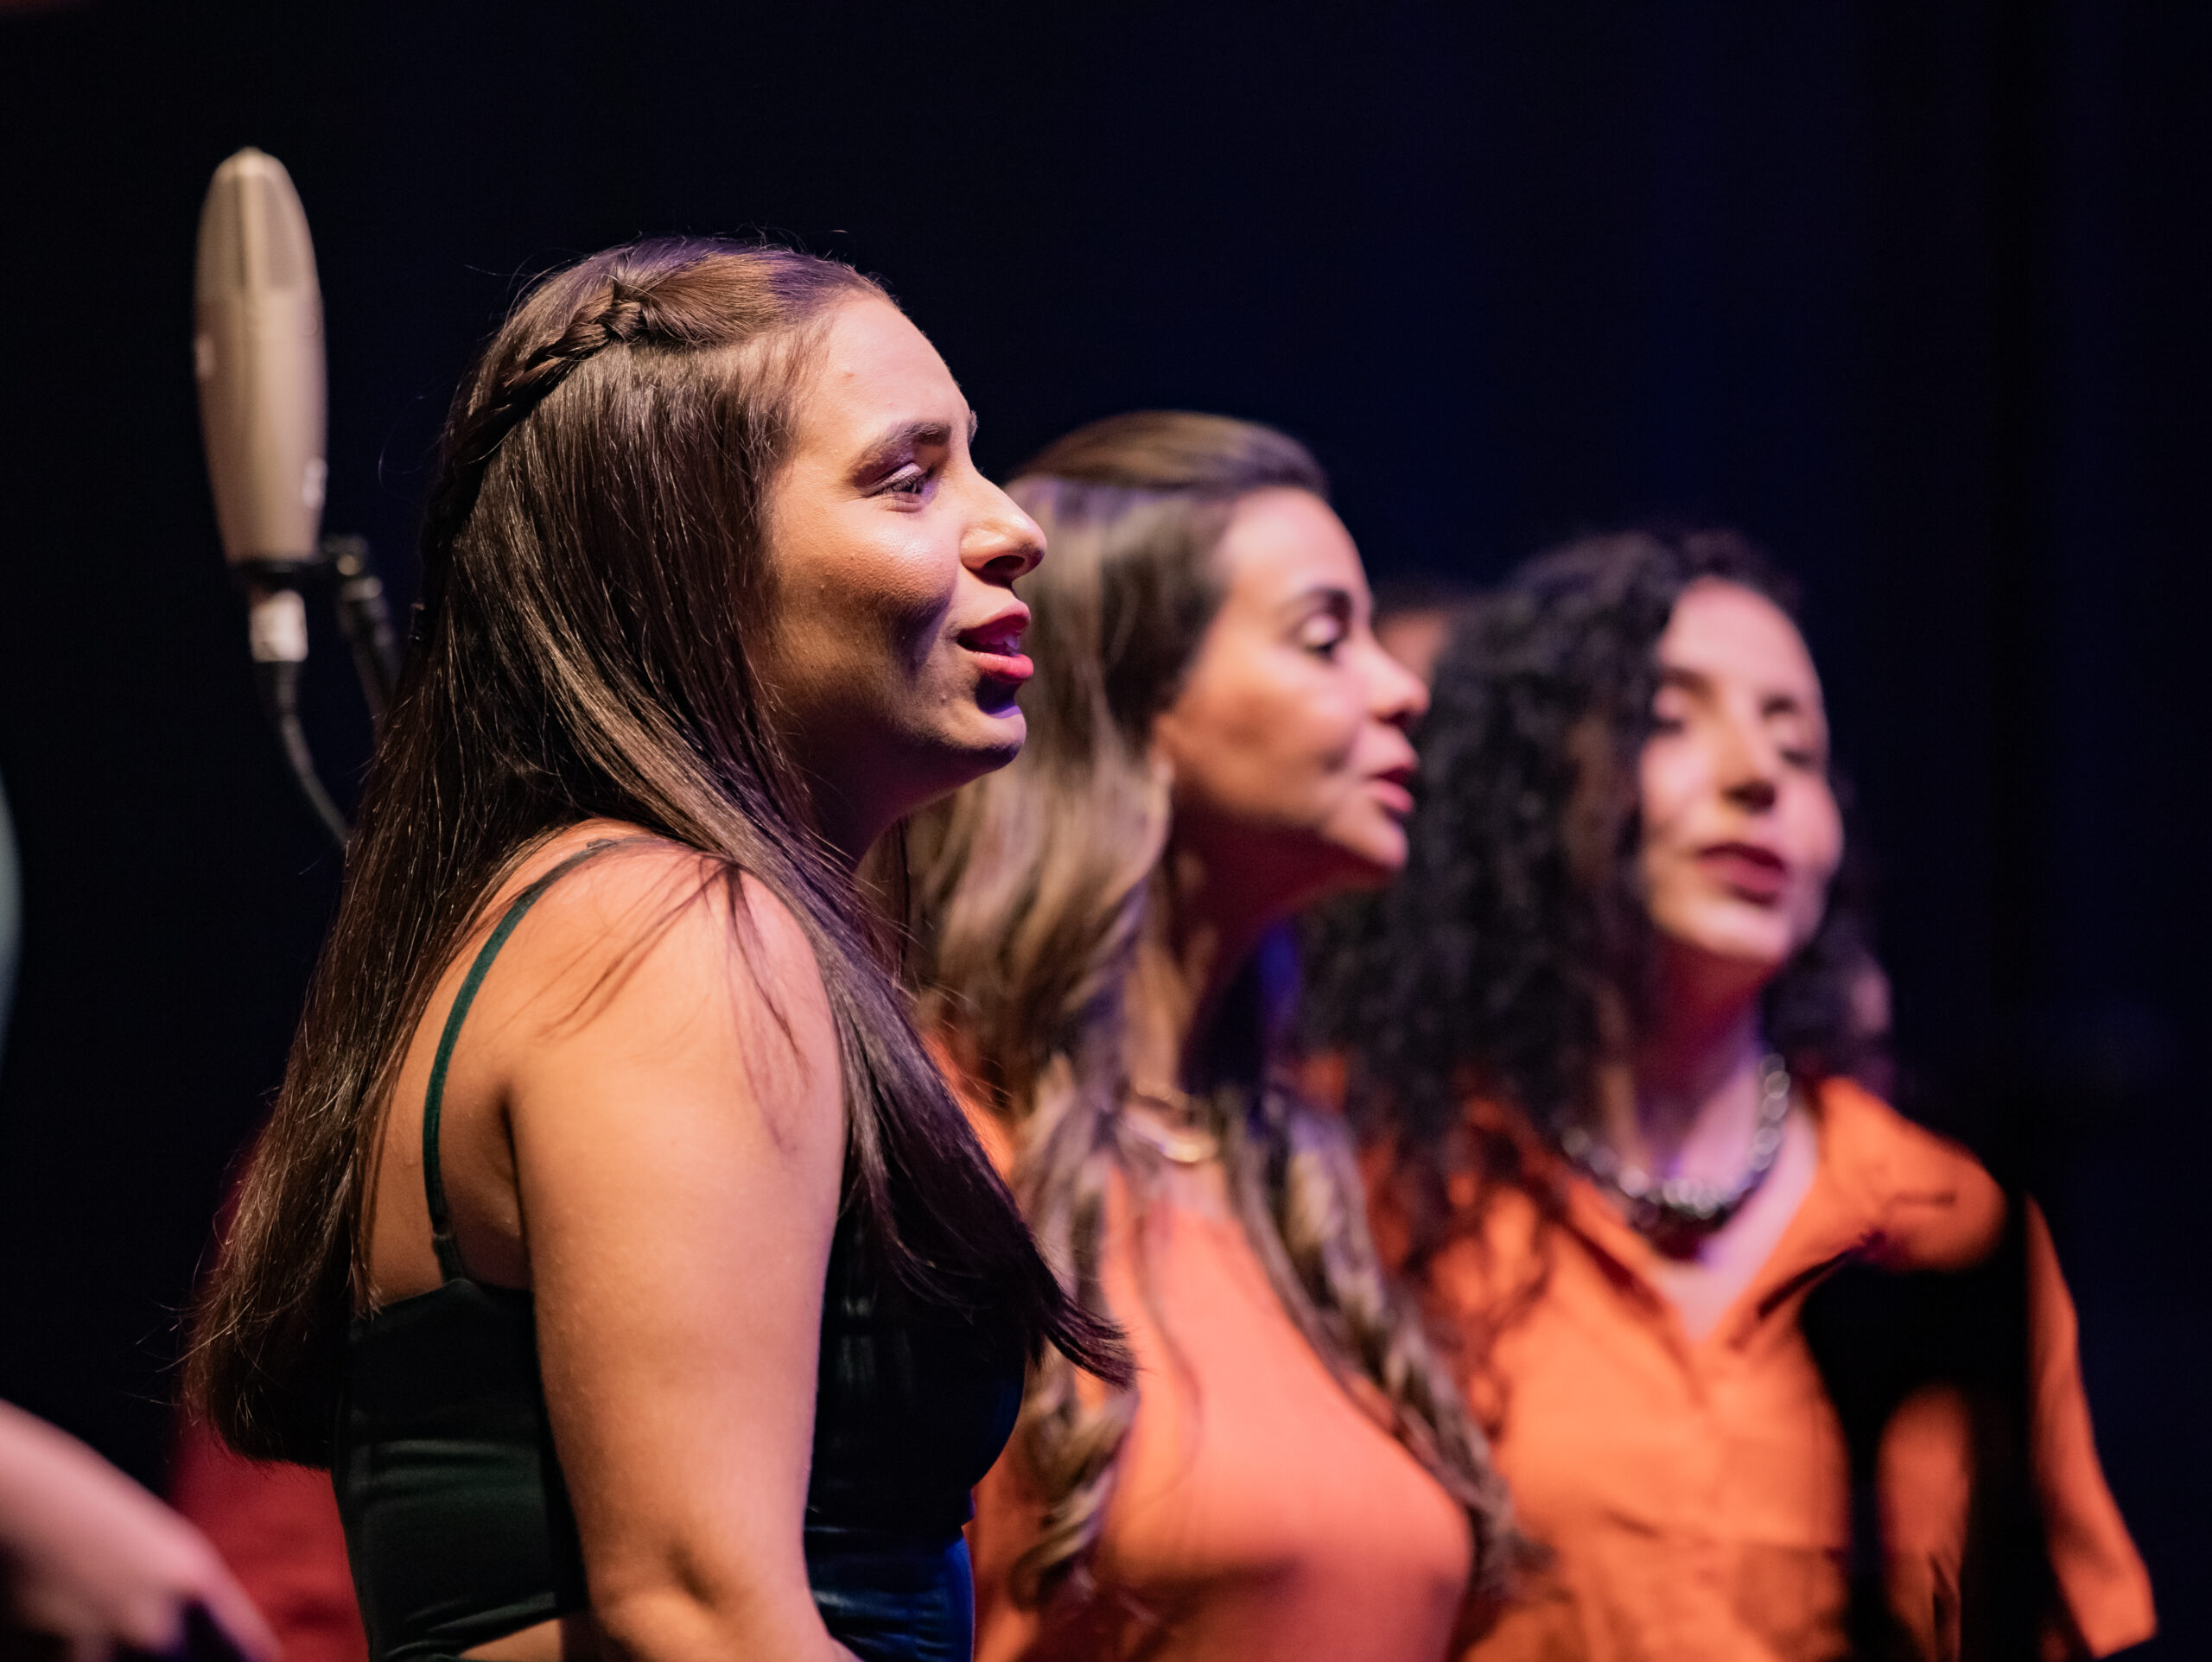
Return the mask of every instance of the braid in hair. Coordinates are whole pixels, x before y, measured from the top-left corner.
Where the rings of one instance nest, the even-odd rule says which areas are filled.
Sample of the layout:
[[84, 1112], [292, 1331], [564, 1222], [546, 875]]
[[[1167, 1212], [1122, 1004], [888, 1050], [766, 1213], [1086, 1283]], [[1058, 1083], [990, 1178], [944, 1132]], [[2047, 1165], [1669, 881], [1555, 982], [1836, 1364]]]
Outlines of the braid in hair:
[[454, 546], [474, 511], [486, 473], [505, 440], [585, 361], [610, 346], [652, 340], [657, 325], [647, 311], [654, 297], [654, 286], [628, 282], [617, 274], [589, 290], [558, 336], [531, 349], [485, 360], [474, 380], [460, 418], [449, 433], [437, 488], [428, 505], [422, 536], [422, 593], [419, 625], [426, 633], [439, 614], [450, 574]]

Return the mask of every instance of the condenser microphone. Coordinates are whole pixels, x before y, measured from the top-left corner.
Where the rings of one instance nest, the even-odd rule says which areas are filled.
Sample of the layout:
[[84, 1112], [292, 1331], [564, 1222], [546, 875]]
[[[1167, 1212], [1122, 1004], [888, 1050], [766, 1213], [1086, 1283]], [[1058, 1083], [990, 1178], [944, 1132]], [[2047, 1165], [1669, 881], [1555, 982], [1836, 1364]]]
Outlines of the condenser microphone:
[[277, 160], [250, 147], [224, 161], [213, 176], [200, 218], [195, 282], [194, 353], [208, 466], [226, 558], [250, 576], [258, 567], [271, 574], [317, 562], [326, 479], [327, 390], [321, 297], [306, 217], [289, 176]]
[[193, 347], [205, 446], [220, 536], [226, 561], [248, 590], [250, 645], [270, 715], [312, 807], [342, 843], [346, 828], [313, 768], [297, 707], [298, 677], [308, 645], [306, 611], [297, 580], [324, 563], [320, 536], [327, 475], [327, 383], [321, 296], [304, 211], [286, 169], [272, 156], [247, 147], [218, 167], [202, 207], [197, 251]]

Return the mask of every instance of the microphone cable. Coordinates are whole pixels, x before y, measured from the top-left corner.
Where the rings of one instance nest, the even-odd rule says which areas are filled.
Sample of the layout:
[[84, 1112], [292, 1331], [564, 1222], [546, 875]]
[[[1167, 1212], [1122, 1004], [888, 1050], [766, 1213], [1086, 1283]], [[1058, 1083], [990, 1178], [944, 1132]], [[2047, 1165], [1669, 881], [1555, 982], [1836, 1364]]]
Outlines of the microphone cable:
[[256, 586], [249, 593], [249, 638], [256, 683], [266, 716], [277, 735], [288, 764], [302, 794], [342, 854], [351, 840], [348, 824], [320, 778], [301, 716], [299, 697], [301, 670], [308, 652], [308, 627], [304, 600], [296, 588]]

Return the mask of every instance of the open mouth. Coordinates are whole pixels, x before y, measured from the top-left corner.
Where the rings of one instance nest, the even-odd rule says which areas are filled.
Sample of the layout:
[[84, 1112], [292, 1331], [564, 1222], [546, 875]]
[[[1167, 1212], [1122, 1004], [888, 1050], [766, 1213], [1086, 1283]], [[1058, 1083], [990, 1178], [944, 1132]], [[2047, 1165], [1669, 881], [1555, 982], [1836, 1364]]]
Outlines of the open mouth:
[[960, 633], [956, 638], [959, 644], [976, 657], [982, 675], [992, 679], [1014, 682], [1026, 682], [1034, 675], [1034, 663], [1020, 650], [1021, 639], [1030, 618], [1027, 608], [1007, 613]]

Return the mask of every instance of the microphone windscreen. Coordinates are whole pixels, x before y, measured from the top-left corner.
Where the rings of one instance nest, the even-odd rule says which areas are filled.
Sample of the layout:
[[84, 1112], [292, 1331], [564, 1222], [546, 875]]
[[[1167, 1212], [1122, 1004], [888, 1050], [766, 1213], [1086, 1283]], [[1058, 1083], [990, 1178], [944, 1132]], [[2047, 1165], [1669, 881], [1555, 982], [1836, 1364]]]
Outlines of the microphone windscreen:
[[213, 176], [200, 218], [195, 282], [194, 353], [207, 455], [225, 556], [231, 561], [308, 560], [317, 551], [326, 478], [326, 369], [321, 294], [306, 219], [293, 184], [281, 162], [250, 147], [224, 161]]

